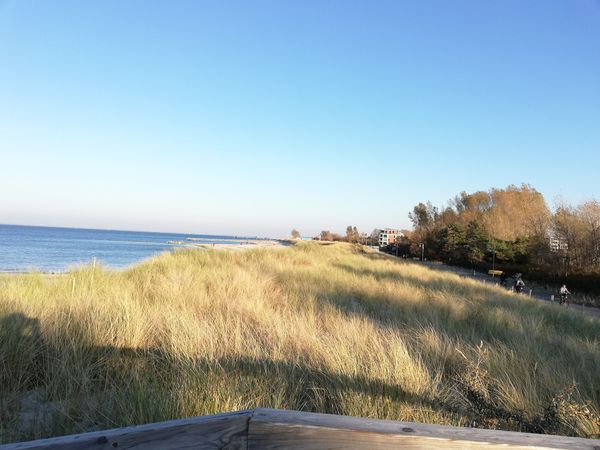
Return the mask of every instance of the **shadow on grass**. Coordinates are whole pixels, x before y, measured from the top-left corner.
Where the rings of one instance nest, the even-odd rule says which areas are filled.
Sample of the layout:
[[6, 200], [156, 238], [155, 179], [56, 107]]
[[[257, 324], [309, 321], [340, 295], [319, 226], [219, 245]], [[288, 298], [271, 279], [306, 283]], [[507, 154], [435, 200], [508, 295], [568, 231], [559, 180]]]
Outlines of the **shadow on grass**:
[[[222, 373], [238, 372], [242, 375], [257, 375], [282, 374], [282, 380], [298, 379], [300, 382], [328, 388], [328, 392], [348, 390], [374, 395], [382, 395], [391, 396], [399, 400], [434, 405], [426, 399], [403, 390], [401, 386], [393, 385], [377, 380], [371, 380], [362, 376], [353, 376], [310, 367], [303, 363], [241, 357], [210, 359], [203, 358], [191, 359], [187, 358], [175, 359], [167, 352], [158, 348], [144, 348], [138, 349], [108, 346], [89, 346], [84, 343], [74, 343], [72, 347], [55, 348], [44, 340], [39, 330], [38, 319], [30, 318], [21, 313], [15, 313], [0, 318], [0, 338], [4, 345], [0, 349], [0, 356], [5, 363], [4, 368], [9, 368], [16, 376], [18, 372], [34, 374], [45, 371], [44, 365], [50, 363], [48, 355], [53, 355], [52, 359], [61, 354], [65, 360], [80, 361], [83, 354], [86, 363], [96, 367], [96, 382], [108, 378], [121, 378], [133, 375], [136, 370], [151, 371], [156, 380], [165, 381], [164, 372], [165, 367], [182, 364], [202, 369], [210, 367]], [[34, 347], [38, 348], [36, 355], [42, 359], [46, 359], [43, 364], [27, 365], [27, 361], [19, 365], [9, 359], [13, 348], [21, 353]], [[47, 381], [42, 373], [38, 373], [35, 382], [12, 386], [1, 385], [4, 391], [13, 387], [31, 389], [44, 386]], [[314, 406], [310, 401], [305, 404], [312, 411]], [[308, 354], [305, 359], [300, 354], [298, 360], [308, 359]], [[29, 362], [36, 361], [30, 358]]]
[[[65, 339], [70, 344], [58, 349], [53, 343], [57, 339], [44, 339], [37, 320], [19, 312], [0, 317], [2, 346], [0, 356], [12, 379], [0, 385], [0, 398], [13, 400], [0, 405], [0, 443], [167, 420], [184, 416], [226, 412], [215, 398], [233, 396], [239, 398], [242, 404], [235, 409], [268, 407], [338, 414], [352, 414], [344, 405], [349, 393], [373, 401], [385, 399], [392, 405], [408, 404], [429, 410], [455, 412], [449, 406], [427, 397], [408, 392], [398, 385], [357, 375], [350, 375], [312, 367], [302, 361], [309, 361], [309, 355], [299, 355], [294, 362], [246, 357], [202, 358], [175, 357], [164, 349], [156, 348], [137, 349], [108, 346], [94, 346]], [[21, 411], [24, 401], [31, 397], [32, 392], [36, 392], [36, 403], [27, 407], [38, 407], [40, 414]], [[35, 348], [35, 357], [17, 361], [12, 353], [26, 353]], [[191, 405], [184, 404], [187, 397]]]
[[[28, 317], [24, 314], [19, 312], [0, 316], [0, 388], [8, 390], [17, 383], [28, 388], [40, 384], [39, 374], [42, 368], [42, 364], [40, 360], [44, 347], [44, 342], [38, 319]], [[29, 350], [24, 353], [23, 349]]]
[[[350, 375], [312, 367], [301, 361], [309, 359], [308, 355], [299, 355], [294, 362], [245, 357], [217, 358], [177, 358], [160, 348], [138, 349], [88, 345], [84, 342], [72, 342], [72, 347], [56, 348], [41, 333], [38, 321], [21, 313], [15, 313], [0, 318], [2, 345], [0, 359], [9, 362], [9, 369], [16, 381], [28, 377], [24, 384], [1, 385], [3, 398], [10, 388], [24, 395], [31, 389], [49, 389], [54, 397], [48, 401], [66, 400], [73, 403], [67, 418], [63, 410], [55, 412], [58, 417], [46, 414], [47, 423], [37, 423], [35, 430], [17, 429], [26, 426], [19, 415], [19, 403], [6, 405], [0, 410], [3, 426], [15, 428], [6, 438], [0, 434], [0, 440], [26, 439], [166, 420], [191, 415], [208, 414], [223, 411], [223, 403], [218, 403], [213, 397], [237, 397], [240, 403], [236, 409], [269, 407], [339, 414], [353, 414], [345, 405], [349, 394], [355, 394], [354, 401], [388, 402], [390, 419], [402, 403], [416, 408], [432, 410], [462, 420], [464, 425], [469, 423], [463, 410], [448, 402], [404, 390], [402, 386], [357, 375]], [[360, 312], [351, 309], [353, 304], [340, 303], [340, 298], [358, 299], [376, 308], [377, 303], [387, 299], [374, 297], [366, 298], [359, 293], [337, 287], [327, 291], [319, 291], [320, 301], [334, 304], [344, 314], [362, 314], [387, 326], [398, 326], [406, 330], [407, 324], [395, 325], [393, 317], [383, 321], [381, 315], [367, 308]], [[75, 363], [58, 379], [48, 378], [47, 368], [66, 363]], [[19, 362], [11, 359], [14, 355], [13, 347], [22, 351], [36, 349], [34, 357]], [[445, 319], [459, 321], [453, 326], [458, 329], [465, 327], [464, 319]], [[529, 423], [521, 424], [524, 431], [537, 431]], [[417, 307], [412, 313], [425, 314], [426, 308]], [[186, 405], [187, 398], [191, 402], [194, 397], [197, 405]], [[39, 403], [40, 409], [48, 410], [47, 404]], [[50, 370], [56, 377], [61, 370]], [[93, 367], [93, 377], [88, 376]]]
[[[396, 283], [405, 283], [415, 288], [424, 289], [431, 293], [440, 294], [449, 293], [466, 303], [470, 309], [466, 316], [469, 328], [478, 327], [482, 332], [491, 331], [498, 327], [497, 319], [488, 317], [490, 310], [494, 309], [503, 313], [508, 318], [515, 319], [513, 324], [505, 322], [497, 332], [507, 331], [511, 333], [515, 331], [514, 325], [521, 321], [524, 313], [538, 316], [555, 329], [557, 335], [547, 337], [553, 341], [557, 336], [562, 340], [566, 337], [600, 339], [600, 322], [593, 318], [582, 316], [576, 312], [559, 310], [526, 297], [511, 295], [496, 286], [487, 286], [476, 281], [466, 284], [464, 279], [431, 271], [430, 277], [424, 281], [423, 277], [402, 271], [402, 267], [409, 263], [392, 259], [392, 264], [397, 264], [399, 270], [392, 270], [381, 268], [377, 270], [363, 267], [357, 268], [348, 264], [336, 263], [332, 265], [359, 278], [372, 278], [378, 281], [390, 281]], [[401, 310], [405, 309], [401, 304], [404, 299], [399, 295], [382, 299], [389, 304], [391, 300]], [[431, 306], [440, 312], [442, 317], [449, 317], [449, 308], [439, 304]], [[391, 259], [376, 254], [361, 255], [372, 260]], [[352, 296], [351, 292], [346, 291], [343, 295]], [[466, 322], [461, 318], [458, 322]], [[335, 290], [341, 290], [337, 285]], [[478, 322], [472, 322], [475, 317]], [[481, 315], [483, 307], [485, 311]], [[534, 329], [529, 332], [535, 333]]]
[[[341, 314], [361, 317], [398, 332], [412, 340], [413, 344], [421, 344], [414, 337], [426, 330], [434, 330], [442, 339], [455, 345], [476, 347], [482, 342], [492, 348], [502, 344], [505, 350], [514, 352], [516, 358], [529, 358], [532, 372], [537, 361], [546, 363], [551, 361], [572, 374], [585, 374], [586, 379], [582, 385], [582, 392], [596, 404], [600, 403], [600, 392], [591, 380], [600, 373], [600, 357], [592, 343], [600, 341], [600, 326], [595, 320], [546, 306], [527, 299], [520, 300], [487, 287], [473, 284], [465, 288], [464, 280], [437, 276], [434, 272], [429, 279], [382, 267], [378, 270], [347, 265], [333, 262], [334, 266], [355, 276], [357, 280], [349, 285], [335, 280], [326, 279], [326, 275], [303, 272], [293, 273], [282, 271], [273, 275], [280, 277], [282, 282], [303, 286], [317, 301], [323, 307], [335, 307]], [[384, 291], [380, 294], [374, 294], [372, 289], [361, 287], [372, 285], [374, 280], [398, 282], [398, 291]], [[412, 345], [413, 357], [429, 356], [432, 361], [438, 359], [435, 347], [429, 355], [429, 349]], [[441, 375], [448, 381], [458, 374], [449, 366], [450, 371]], [[423, 298], [416, 300], [409, 296], [419, 289]], [[404, 290], [402, 284], [406, 284], [413, 289]], [[586, 371], [581, 371], [580, 367], [586, 367]]]

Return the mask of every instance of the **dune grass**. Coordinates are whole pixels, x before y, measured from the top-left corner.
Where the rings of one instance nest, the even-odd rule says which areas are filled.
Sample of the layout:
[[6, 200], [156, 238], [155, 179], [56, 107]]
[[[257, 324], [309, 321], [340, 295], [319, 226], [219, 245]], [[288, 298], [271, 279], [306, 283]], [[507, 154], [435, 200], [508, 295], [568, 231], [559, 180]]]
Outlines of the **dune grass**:
[[37, 274], [0, 276], [0, 443], [258, 407], [281, 408], [410, 421], [597, 437], [600, 432], [600, 322], [596, 319], [505, 292], [499, 288], [418, 266], [345, 244], [300, 243], [289, 249], [236, 252], [187, 250], [161, 255], [123, 272], [87, 267], [56, 276]]

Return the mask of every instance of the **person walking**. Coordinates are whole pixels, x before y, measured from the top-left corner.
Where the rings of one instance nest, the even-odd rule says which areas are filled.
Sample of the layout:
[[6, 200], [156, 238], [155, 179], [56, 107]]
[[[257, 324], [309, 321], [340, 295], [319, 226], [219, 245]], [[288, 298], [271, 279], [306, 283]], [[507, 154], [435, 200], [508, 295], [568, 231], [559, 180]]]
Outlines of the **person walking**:
[[564, 302], [566, 305], [567, 301], [567, 297], [571, 294], [569, 290], [567, 289], [566, 284], [563, 284], [560, 289], [560, 298], [559, 303], [561, 306]]
[[507, 277], [506, 272], [503, 271], [500, 277], [500, 284], [501, 286], [506, 288], [507, 286]]

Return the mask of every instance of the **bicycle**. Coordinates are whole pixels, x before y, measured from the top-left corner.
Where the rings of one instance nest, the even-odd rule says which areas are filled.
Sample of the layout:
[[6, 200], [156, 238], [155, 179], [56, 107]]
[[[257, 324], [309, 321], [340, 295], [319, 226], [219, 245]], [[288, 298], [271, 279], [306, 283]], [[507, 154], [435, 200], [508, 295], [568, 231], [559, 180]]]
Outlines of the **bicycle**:
[[564, 293], [561, 293], [560, 296], [559, 301], [559, 305], [563, 305], [564, 304], [568, 306], [568, 294]]

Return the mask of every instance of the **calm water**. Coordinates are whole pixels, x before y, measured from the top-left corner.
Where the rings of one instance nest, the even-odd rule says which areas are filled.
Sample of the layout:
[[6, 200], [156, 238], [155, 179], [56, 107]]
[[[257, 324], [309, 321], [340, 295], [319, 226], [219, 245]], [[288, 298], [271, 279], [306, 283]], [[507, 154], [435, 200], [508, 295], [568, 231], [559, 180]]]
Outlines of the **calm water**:
[[6, 225], [0, 225], [0, 272], [17, 272], [35, 270], [46, 272], [62, 272], [74, 266], [91, 263], [93, 259], [111, 268], [122, 268], [133, 264], [153, 255], [187, 246], [168, 244], [168, 241], [187, 241], [188, 237], [201, 240], [202, 243], [227, 243], [236, 238], [229, 236], [220, 236], [142, 232], [43, 227]]

